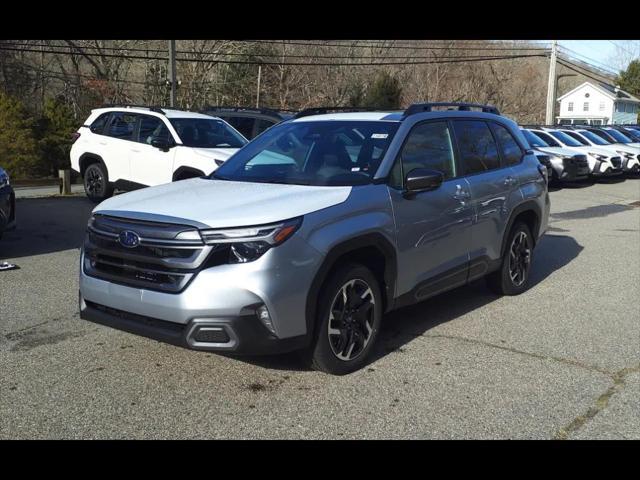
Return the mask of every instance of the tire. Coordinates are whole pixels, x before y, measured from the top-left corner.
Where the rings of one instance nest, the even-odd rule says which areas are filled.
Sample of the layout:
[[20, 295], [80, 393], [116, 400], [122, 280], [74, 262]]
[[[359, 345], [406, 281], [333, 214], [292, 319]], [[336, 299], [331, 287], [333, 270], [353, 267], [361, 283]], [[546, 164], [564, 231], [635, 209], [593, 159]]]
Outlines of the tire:
[[[317, 316], [314, 342], [308, 354], [313, 369], [336, 375], [344, 375], [360, 369], [364, 366], [377, 338], [382, 317], [383, 305], [379, 282], [370, 270], [362, 265], [352, 263], [344, 266], [335, 271], [324, 284], [320, 293], [318, 305], [320, 306]], [[347, 296], [347, 303], [343, 299], [343, 294]]]
[[[488, 287], [495, 293], [501, 295], [517, 295], [523, 292], [527, 289], [531, 270], [533, 251], [533, 238], [529, 228], [524, 222], [517, 222], [512, 228], [509, 234], [502, 260], [500, 268], [486, 277]], [[514, 271], [519, 273], [514, 277]], [[514, 253], [512, 256], [512, 249]]]
[[107, 169], [102, 163], [93, 163], [85, 169], [83, 180], [85, 192], [88, 198], [93, 202], [98, 203], [112, 196], [114, 190], [113, 186], [109, 183]]

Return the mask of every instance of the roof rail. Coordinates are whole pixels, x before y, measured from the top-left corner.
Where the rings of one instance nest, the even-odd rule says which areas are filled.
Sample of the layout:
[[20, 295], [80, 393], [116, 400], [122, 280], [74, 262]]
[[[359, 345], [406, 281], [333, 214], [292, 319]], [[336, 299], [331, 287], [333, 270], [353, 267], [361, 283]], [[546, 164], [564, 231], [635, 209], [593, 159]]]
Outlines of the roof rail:
[[311, 107], [303, 110], [295, 114], [293, 118], [299, 118], [307, 116], [315, 115], [324, 114], [331, 112], [355, 112], [378, 111], [390, 111], [393, 109], [383, 109], [372, 107]]
[[157, 106], [140, 105], [134, 104], [103, 104], [100, 108], [142, 108], [147, 109], [154, 112], [159, 113], [164, 115], [165, 113], [161, 107]]
[[497, 115], [501, 115], [497, 107], [489, 105], [455, 102], [429, 102], [427, 103], [415, 103], [409, 106], [404, 112], [403, 117], [419, 113], [428, 112], [432, 111], [434, 107], [450, 107], [450, 109], [456, 109], [460, 111], [468, 111], [472, 108], [481, 109], [482, 112], [487, 113], [491, 113]]
[[254, 112], [268, 114], [277, 114], [283, 112], [294, 113], [298, 111], [294, 110], [280, 109], [276, 109], [261, 107], [254, 107], [232, 106], [209, 105], [200, 111], [204, 112], [211, 111], [239, 112]]

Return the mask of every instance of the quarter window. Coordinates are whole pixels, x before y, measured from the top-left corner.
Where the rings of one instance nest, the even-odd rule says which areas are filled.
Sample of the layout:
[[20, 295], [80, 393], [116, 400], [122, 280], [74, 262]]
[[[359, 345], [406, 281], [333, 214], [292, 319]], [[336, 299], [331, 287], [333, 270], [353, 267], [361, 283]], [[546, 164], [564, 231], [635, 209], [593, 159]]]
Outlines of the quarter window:
[[416, 168], [424, 168], [442, 172], [445, 179], [456, 177], [456, 171], [451, 136], [446, 122], [429, 122], [417, 125], [410, 132], [401, 151], [400, 159], [404, 176]]
[[497, 146], [492, 134], [487, 124], [482, 121], [454, 121], [455, 134], [460, 151], [464, 174], [472, 174], [490, 170], [500, 168], [500, 163]]
[[255, 118], [245, 117], [232, 117], [234, 116], [224, 119], [230, 124], [246, 138], [250, 140], [253, 136], [253, 131], [255, 120]]
[[492, 126], [496, 137], [500, 145], [503, 158], [507, 166], [508, 165], [514, 165], [520, 163], [523, 156], [523, 152], [521, 148], [510, 132], [504, 127], [500, 125], [494, 124]]
[[105, 126], [106, 125], [111, 114], [110, 112], [101, 114], [91, 125], [90, 129], [92, 133], [99, 134], [103, 134]]
[[116, 138], [127, 140], [133, 140], [134, 129], [137, 118], [136, 115], [121, 113], [113, 113], [112, 120], [110, 126], [109, 126], [107, 135]]

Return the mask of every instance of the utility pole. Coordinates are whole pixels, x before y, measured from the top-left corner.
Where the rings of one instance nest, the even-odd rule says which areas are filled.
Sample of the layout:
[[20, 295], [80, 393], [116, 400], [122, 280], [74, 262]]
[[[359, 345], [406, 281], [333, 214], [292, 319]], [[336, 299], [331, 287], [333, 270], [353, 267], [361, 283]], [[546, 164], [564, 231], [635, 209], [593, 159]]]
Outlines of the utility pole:
[[256, 104], [256, 108], [259, 108], [260, 96], [261, 76], [261, 65], [259, 65], [258, 68], [257, 87]]
[[175, 40], [169, 40], [169, 69], [170, 95], [170, 107], [175, 107], [176, 93], [176, 71], [175, 48]]
[[552, 41], [552, 49], [550, 59], [549, 72], [547, 96], [546, 115], [546, 119], [545, 123], [552, 126], [555, 122], [554, 115], [555, 108], [556, 74], [557, 48], [557, 40]]

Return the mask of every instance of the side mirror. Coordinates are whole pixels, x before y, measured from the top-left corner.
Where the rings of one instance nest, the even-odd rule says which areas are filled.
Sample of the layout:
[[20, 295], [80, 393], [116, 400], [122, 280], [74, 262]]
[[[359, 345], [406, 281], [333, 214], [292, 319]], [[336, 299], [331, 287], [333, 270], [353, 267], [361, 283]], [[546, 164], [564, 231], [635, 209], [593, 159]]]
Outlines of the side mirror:
[[416, 168], [407, 173], [405, 180], [405, 195], [409, 195], [420, 192], [432, 190], [439, 188], [443, 182], [444, 176], [442, 172], [424, 168]]
[[163, 151], [167, 151], [174, 146], [173, 142], [167, 139], [163, 138], [153, 138], [151, 141], [151, 145], [154, 147], [159, 149]]

